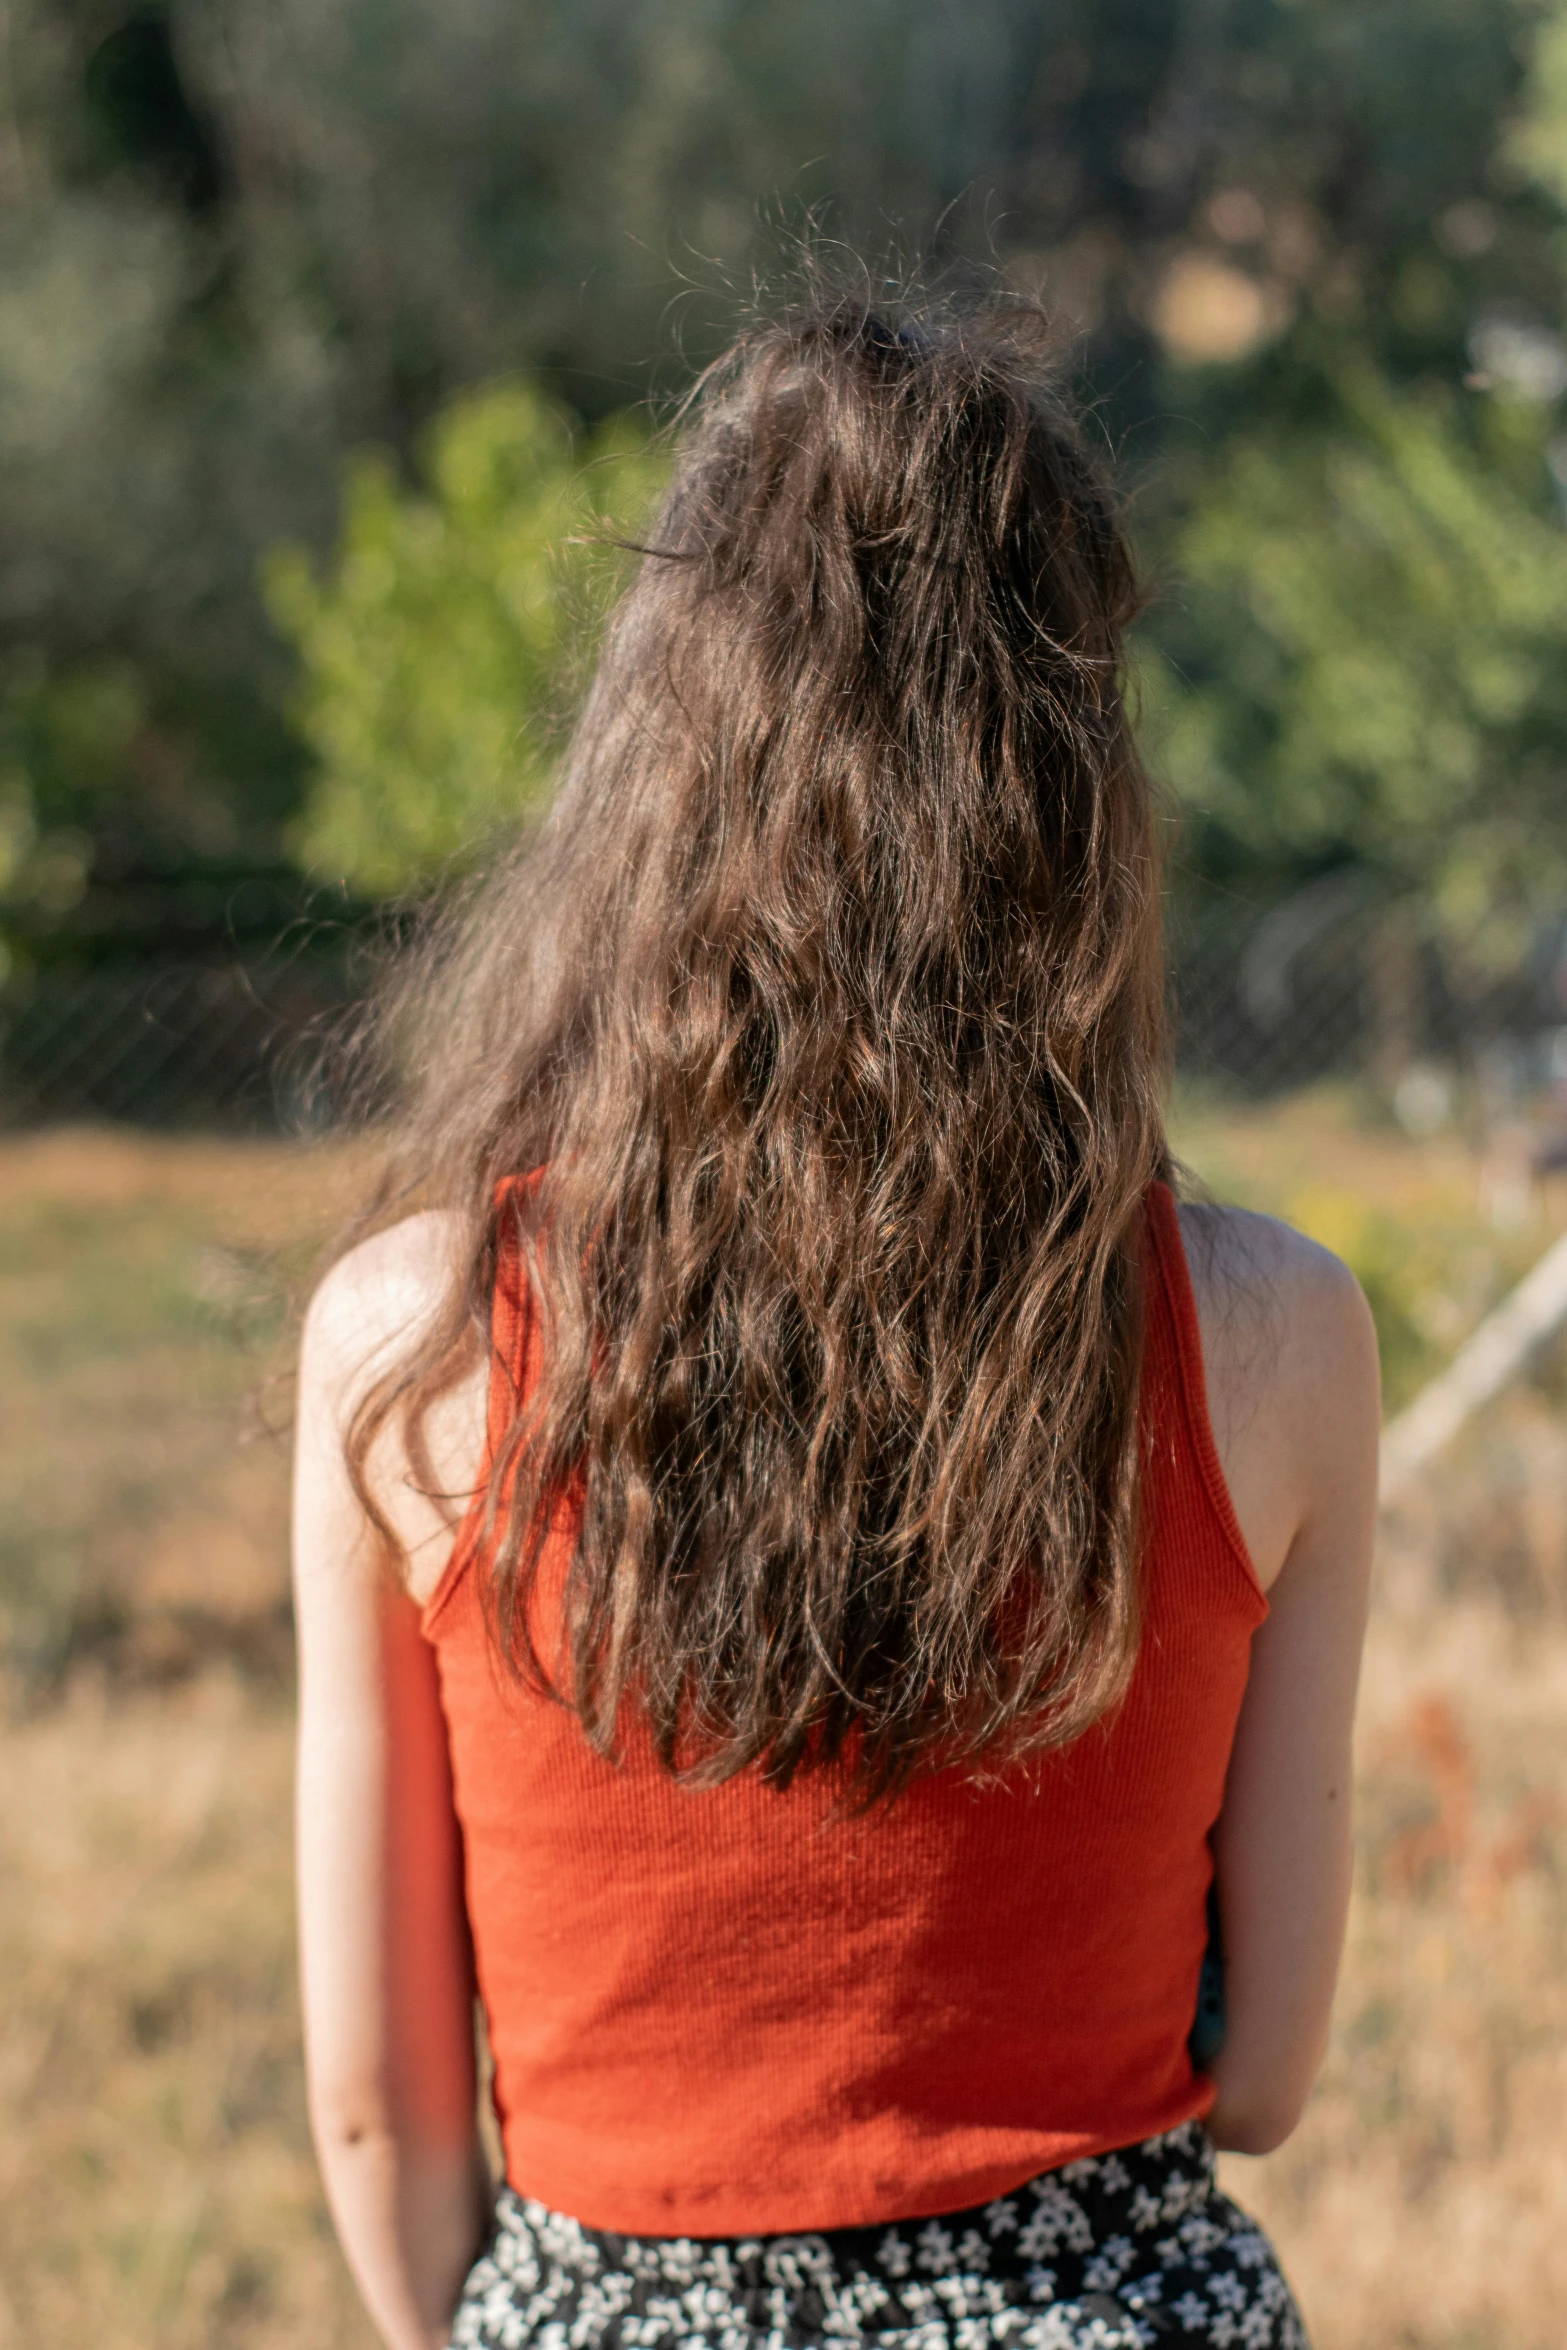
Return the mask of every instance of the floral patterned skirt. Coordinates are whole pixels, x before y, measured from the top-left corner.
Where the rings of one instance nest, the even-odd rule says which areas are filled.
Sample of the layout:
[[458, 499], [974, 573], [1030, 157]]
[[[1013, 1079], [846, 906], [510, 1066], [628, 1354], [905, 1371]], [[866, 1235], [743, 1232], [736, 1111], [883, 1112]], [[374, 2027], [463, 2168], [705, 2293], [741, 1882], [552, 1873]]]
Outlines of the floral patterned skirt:
[[1188, 2123], [1158, 2138], [1050, 2171], [983, 2206], [935, 2218], [794, 2235], [719, 2239], [633, 2238], [588, 2228], [502, 2187], [490, 2241], [468, 2277], [450, 2337], [453, 2350], [783, 2350], [870, 2340], [881, 2350], [1197, 2350], [1308, 2350], [1303, 2325], [1269, 2240], [1216, 2186], [1213, 2148], [1200, 2124]]

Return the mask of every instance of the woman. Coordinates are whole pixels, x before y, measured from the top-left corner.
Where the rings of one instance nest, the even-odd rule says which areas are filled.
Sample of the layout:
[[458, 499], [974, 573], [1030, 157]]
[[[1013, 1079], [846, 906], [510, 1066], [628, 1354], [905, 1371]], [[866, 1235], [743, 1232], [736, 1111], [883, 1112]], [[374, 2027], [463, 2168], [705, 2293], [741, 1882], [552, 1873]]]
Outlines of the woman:
[[[387, 2344], [779, 2344], [871, 2335], [929, 2346], [1303, 2343], [1272, 2248], [1213, 2186], [1213, 2147], [1266, 2151], [1295, 2127], [1323, 2046], [1348, 1894], [1349, 1730], [1366, 1598], [1378, 1412], [1374, 1339], [1360, 1293], [1338, 1262], [1270, 1221], [1174, 1204], [1160, 1118], [1163, 998], [1153, 813], [1121, 693], [1133, 577], [1107, 488], [1037, 362], [1026, 312], [916, 325], [846, 300], [751, 334], [703, 386], [651, 544], [614, 620], [550, 823], [489, 881], [393, 1013], [415, 1096], [373, 1222], [317, 1292], [304, 1335], [297, 1500], [303, 1973], [313, 2126], [343, 2246]], [[1225, 2034], [1202, 2070], [1191, 2053], [1212, 1880], [1223, 1934]], [[507, 2180], [494, 2199], [475, 2124], [474, 1988], [487, 2016]]]

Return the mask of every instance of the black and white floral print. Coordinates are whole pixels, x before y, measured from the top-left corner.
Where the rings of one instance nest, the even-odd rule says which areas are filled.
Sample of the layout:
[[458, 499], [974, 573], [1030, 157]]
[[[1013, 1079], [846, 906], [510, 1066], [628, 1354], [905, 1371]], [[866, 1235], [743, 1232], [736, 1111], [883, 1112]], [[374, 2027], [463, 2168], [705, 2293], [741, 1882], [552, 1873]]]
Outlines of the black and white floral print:
[[1216, 2187], [1212, 2145], [1199, 2124], [1191, 2123], [1134, 2147], [1071, 2163], [970, 2211], [885, 2226], [745, 2239], [637, 2239], [587, 2228], [503, 2187], [489, 2244], [469, 2275], [451, 2334], [452, 2350], [805, 2350], [805, 2345], [872, 2344], [878, 2350], [1210, 2350], [1308, 2350], [1301, 2320], [1268, 2238]]

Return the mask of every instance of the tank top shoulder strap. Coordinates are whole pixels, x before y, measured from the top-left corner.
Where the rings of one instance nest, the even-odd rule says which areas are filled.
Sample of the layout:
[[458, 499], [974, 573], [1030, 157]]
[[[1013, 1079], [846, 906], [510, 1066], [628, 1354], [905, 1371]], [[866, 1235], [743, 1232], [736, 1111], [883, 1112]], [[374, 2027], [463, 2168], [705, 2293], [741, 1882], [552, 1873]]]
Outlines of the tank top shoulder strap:
[[1146, 1375], [1153, 1426], [1148, 1431], [1156, 1451], [1173, 1449], [1194, 1476], [1223, 1544], [1237, 1566], [1261, 1616], [1267, 1612], [1267, 1603], [1238, 1520], [1213, 1435], [1199, 1318], [1175, 1197], [1167, 1183], [1154, 1181], [1146, 1199], [1149, 1268]]
[[476, 1473], [472, 1499], [460, 1524], [448, 1562], [421, 1613], [421, 1627], [428, 1637], [489, 1536], [489, 1487], [494, 1458], [511, 1427], [531, 1373], [534, 1312], [521, 1235], [522, 1217], [538, 1181], [537, 1173], [504, 1178], [494, 1187], [497, 1216], [497, 1271], [492, 1297], [485, 1437]]

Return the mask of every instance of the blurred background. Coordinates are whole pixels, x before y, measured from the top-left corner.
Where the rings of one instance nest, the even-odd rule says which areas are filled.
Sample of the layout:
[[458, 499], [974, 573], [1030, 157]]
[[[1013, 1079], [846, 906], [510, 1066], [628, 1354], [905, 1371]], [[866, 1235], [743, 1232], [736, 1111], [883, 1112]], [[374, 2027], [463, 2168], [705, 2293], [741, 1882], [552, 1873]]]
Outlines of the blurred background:
[[[1042, 297], [1126, 491], [1153, 598], [1136, 651], [1146, 744], [1169, 793], [1178, 1149], [1217, 1194], [1284, 1213], [1350, 1258], [1378, 1315], [1391, 1410], [1414, 1398], [1567, 1225], [1567, 7], [1526, 0], [399, 0], [0, 0], [0, 1873], [0, 2350], [90, 2336], [104, 2350], [368, 2343], [327, 2227], [303, 2129], [291, 1947], [285, 1373], [291, 1304], [363, 1168], [323, 1052], [395, 908], [456, 873], [549, 784], [617, 563], [598, 541], [644, 514], [664, 463], [653, 429], [803, 231]], [[1298, 2139], [1230, 2181], [1275, 2227], [1322, 2350], [1557, 2350], [1567, 2264], [1567, 1354], [1550, 1341], [1387, 1513], [1361, 1745], [1361, 1846], [1348, 1963], [1328, 2070]]]

